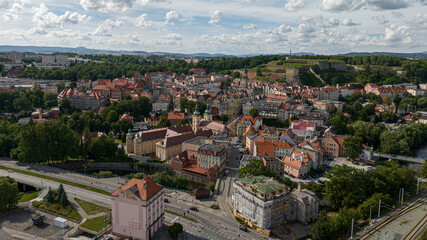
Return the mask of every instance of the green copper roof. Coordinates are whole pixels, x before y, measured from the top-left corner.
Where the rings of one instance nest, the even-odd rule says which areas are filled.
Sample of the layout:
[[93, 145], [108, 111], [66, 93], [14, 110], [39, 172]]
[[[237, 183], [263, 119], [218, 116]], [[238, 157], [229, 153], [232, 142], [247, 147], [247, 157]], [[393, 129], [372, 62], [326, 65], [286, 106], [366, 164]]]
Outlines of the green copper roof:
[[209, 104], [208, 103], [205, 111], [205, 114], [209, 114], [210, 116], [211, 112], [211, 109]]
[[129, 127], [127, 135], [132, 135], [131, 129]]
[[278, 190], [283, 189], [286, 187], [285, 185], [280, 183], [265, 176], [260, 175], [262, 176], [258, 176], [248, 177], [240, 181], [245, 184], [250, 185], [259, 192], [263, 194], [267, 194]]
[[199, 106], [197, 105], [195, 106], [195, 110], [193, 114], [193, 115], [200, 116], [201, 115], [199, 110]]

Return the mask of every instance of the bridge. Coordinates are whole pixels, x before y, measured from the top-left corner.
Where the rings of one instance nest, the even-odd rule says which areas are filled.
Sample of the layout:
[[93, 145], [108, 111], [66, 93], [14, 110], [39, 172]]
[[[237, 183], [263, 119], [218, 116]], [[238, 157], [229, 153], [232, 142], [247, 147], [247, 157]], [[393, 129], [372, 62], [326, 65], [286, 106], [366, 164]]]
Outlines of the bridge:
[[400, 155], [391, 154], [379, 153], [374, 153], [374, 156], [377, 157], [392, 159], [406, 162], [411, 163], [422, 164], [427, 160], [425, 159], [419, 158], [406, 156]]

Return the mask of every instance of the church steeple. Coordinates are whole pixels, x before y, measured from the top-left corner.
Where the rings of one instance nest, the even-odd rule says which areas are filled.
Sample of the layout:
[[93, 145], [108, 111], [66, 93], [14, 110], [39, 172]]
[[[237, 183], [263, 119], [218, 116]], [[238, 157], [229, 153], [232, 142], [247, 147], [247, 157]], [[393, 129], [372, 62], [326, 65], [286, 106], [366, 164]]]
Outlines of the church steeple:
[[209, 104], [208, 103], [204, 114], [204, 120], [208, 121], [212, 121], [212, 116], [211, 109]]
[[192, 128], [194, 133], [197, 133], [200, 129], [199, 124], [200, 126], [201, 116], [198, 105], [196, 105], [195, 108], [195, 110], [192, 117]]

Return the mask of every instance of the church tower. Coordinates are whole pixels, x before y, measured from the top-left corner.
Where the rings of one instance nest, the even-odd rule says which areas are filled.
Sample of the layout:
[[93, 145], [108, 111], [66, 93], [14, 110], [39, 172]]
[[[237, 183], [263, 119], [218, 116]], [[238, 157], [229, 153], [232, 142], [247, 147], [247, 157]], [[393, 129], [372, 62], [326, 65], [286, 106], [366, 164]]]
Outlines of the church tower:
[[243, 74], [241, 77], [240, 83], [241, 87], [247, 89], [248, 87], [248, 75], [247, 71], [246, 66], [245, 66]]
[[200, 126], [201, 116], [198, 105], [196, 105], [195, 108], [195, 110], [192, 117], [192, 128], [194, 133], [196, 133], [200, 130]]
[[207, 121], [212, 121], [212, 116], [211, 109], [209, 104], [207, 104], [206, 109], [204, 115], [204, 120]]

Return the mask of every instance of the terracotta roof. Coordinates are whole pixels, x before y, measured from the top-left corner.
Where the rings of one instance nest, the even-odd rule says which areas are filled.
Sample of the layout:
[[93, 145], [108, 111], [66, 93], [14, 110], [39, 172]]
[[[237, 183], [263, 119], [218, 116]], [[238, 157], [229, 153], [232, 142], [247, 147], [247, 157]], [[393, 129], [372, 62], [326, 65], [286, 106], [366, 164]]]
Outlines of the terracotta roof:
[[296, 169], [300, 170], [299, 169], [305, 165], [301, 162], [297, 160], [290, 160], [292, 159], [288, 156], [286, 156], [283, 160], [283, 161], [285, 165], [295, 169]]
[[163, 188], [162, 186], [157, 184], [152, 180], [148, 177], [143, 178], [145, 179], [132, 179], [128, 182], [120, 187], [111, 194], [113, 196], [118, 196], [120, 192], [131, 191], [142, 200], [148, 200], [158, 192], [162, 190]]
[[273, 143], [269, 142], [255, 142], [257, 150], [256, 156], [274, 156], [274, 147]]
[[179, 113], [173, 112], [169, 112], [168, 115], [168, 119], [171, 120], [180, 120], [184, 119], [185, 115], [185, 113]]
[[293, 145], [287, 142], [275, 141], [274, 140], [273, 144], [275, 148], [287, 148], [289, 149], [293, 147]]
[[366, 87], [369, 86], [373, 88], [378, 88], [378, 85], [373, 83], [368, 83], [364, 86]]
[[126, 113], [125, 113], [120, 117], [121, 121], [123, 119], [127, 119], [133, 121], [133, 117]]
[[381, 93], [395, 93], [402, 92], [406, 92], [408, 91], [404, 88], [398, 87], [382, 87], [375, 90]]

